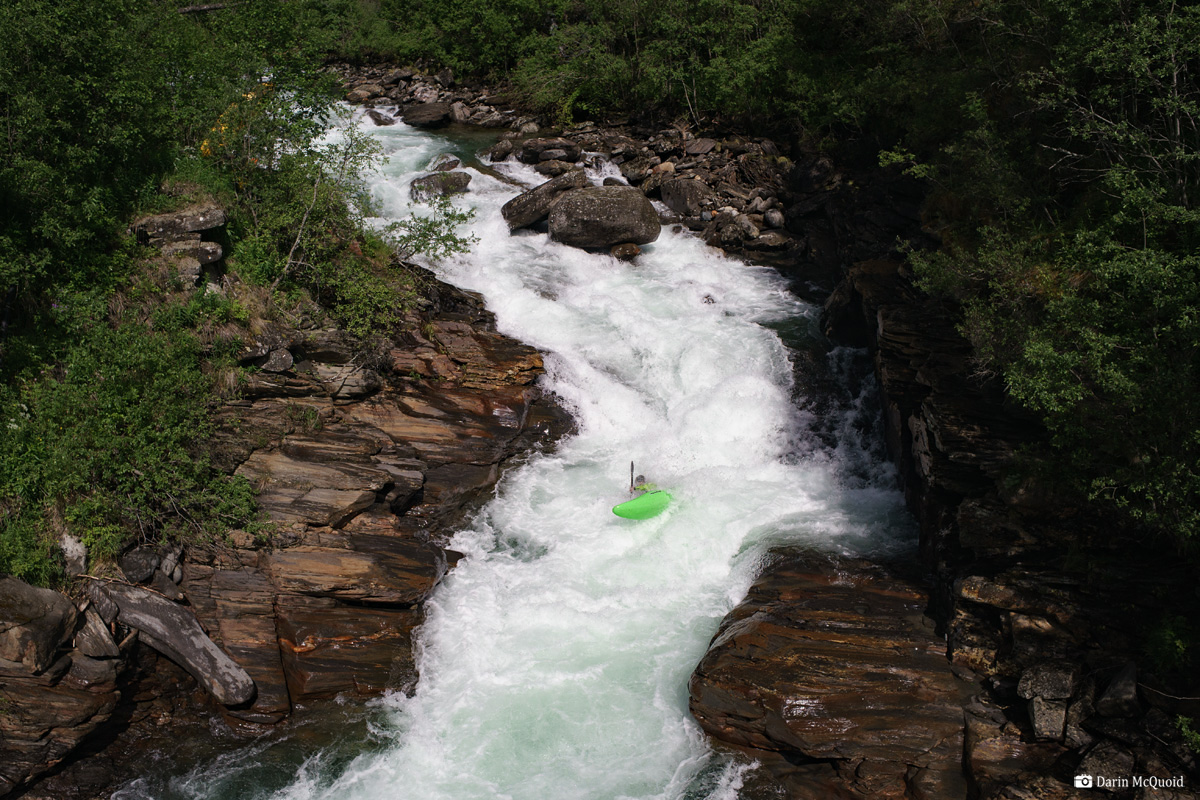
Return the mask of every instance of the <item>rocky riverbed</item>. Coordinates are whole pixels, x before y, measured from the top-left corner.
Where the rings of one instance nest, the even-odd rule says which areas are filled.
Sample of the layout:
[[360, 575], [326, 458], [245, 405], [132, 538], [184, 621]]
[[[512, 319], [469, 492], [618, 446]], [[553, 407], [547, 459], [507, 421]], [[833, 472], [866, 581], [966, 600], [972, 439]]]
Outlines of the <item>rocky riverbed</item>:
[[[1043, 435], [992, 383], [971, 378], [970, 347], [954, 330], [952, 313], [914, 289], [896, 244], [936, 247], [936, 235], [921, 229], [921, 185], [880, 171], [852, 172], [818, 153], [754, 137], [619, 120], [549, 131], [483, 87], [459, 86], [447, 70], [432, 76], [392, 67], [342, 70], [349, 102], [365, 105], [377, 125], [494, 127], [501, 136], [487, 157], [532, 163], [549, 181], [504, 212], [511, 227], [541, 226], [559, 240], [636, 259], [645, 199], [655, 201], [660, 224], [687, 226], [711, 245], [779, 266], [800, 294], [826, 303], [825, 328], [833, 340], [871, 348], [888, 444], [921, 531], [921, 565], [915, 571], [791, 551], [777, 553], [744, 600], [727, 618], [691, 679], [692, 712], [710, 736], [758, 759], [765, 767], [748, 790], [765, 797], [1043, 798], [1092, 796], [1072, 787], [1072, 775], [1185, 777], [1195, 787], [1198, 765], [1174, 726], [1174, 715], [1196, 711], [1137, 668], [1139, 624], [1154, 604], [1134, 570], [1071, 569], [1068, 559], [1100, 538], [1086, 509], [1064, 509], [1032, 482], [1014, 483], [1010, 466], [1018, 447]], [[263, 506], [283, 532], [270, 543], [235, 533], [230, 546], [201, 551], [156, 550], [127, 553], [124, 582], [92, 584], [81, 601], [4, 584], [7, 625], [0, 665], [4, 705], [0, 796], [66, 765], [27, 797], [90, 797], [136, 769], [139, 752], [164, 734], [216, 713], [231, 728], [253, 733], [287, 720], [295, 709], [335, 696], [411, 688], [415, 679], [410, 639], [424, 599], [457, 556], [444, 550], [446, 526], [492, 486], [507, 459], [562, 430], [567, 421], [534, 387], [542, 365], [537, 351], [497, 335], [480, 300], [425, 276], [427, 306], [386, 353], [361, 354], [341, 331], [313, 327], [266, 329], [242, 356], [259, 369], [226, 410], [218, 449], [225, 466], [257, 482]], [[254, 683], [253, 697], [237, 696], [238, 674], [224, 690], [192, 658], [153, 638], [125, 584], [150, 586], [158, 600], [188, 611], [204, 635]], [[618, 205], [638, 206], [620, 232], [581, 238], [551, 212], [561, 198], [585, 191], [578, 165], [609, 162], [638, 198], [631, 205], [609, 190]], [[221, 255], [206, 240], [220, 209], [193, 209], [183, 218], [140, 221], [146, 234], [196, 282]], [[470, 191], [467, 183], [449, 165], [421, 186], [429, 194]], [[1186, 789], [1151, 793], [1117, 785], [1117, 796], [1193, 798]], [[114, 765], [110, 772], [85, 757], [107, 746]], [[1104, 556], [1127, 561], [1136, 548], [1113, 547]]]

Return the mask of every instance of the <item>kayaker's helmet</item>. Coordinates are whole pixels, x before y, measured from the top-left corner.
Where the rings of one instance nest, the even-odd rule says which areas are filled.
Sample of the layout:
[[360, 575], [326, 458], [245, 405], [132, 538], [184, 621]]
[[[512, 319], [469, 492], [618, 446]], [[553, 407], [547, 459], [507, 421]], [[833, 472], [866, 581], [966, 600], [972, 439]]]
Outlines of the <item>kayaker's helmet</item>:
[[644, 484], [646, 481], [644, 475], [638, 475], [635, 480], [635, 484], [638, 485]]

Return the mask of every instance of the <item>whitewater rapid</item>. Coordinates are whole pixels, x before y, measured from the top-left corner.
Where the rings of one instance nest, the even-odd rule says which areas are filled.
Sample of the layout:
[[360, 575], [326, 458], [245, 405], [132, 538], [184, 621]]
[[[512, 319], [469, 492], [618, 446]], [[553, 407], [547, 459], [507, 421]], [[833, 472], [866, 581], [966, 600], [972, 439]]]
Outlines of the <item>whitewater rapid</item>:
[[[470, 191], [454, 203], [474, 210], [472, 252], [432, 265], [442, 280], [483, 294], [502, 332], [537, 347], [546, 355], [543, 387], [574, 414], [576, 433], [504, 474], [493, 498], [450, 545], [466, 555], [430, 598], [417, 652], [421, 678], [414, 696], [390, 695], [372, 706], [358, 753], [341, 741], [336, 759], [321, 751], [303, 753], [285, 781], [265, 781], [253, 796], [285, 800], [471, 800], [475, 798], [530, 800], [736, 798], [746, 766], [713, 752], [688, 712], [687, 681], [724, 614], [744, 595], [771, 546], [799, 543], [855, 555], [900, 547], [912, 531], [888, 466], [852, 435], [830, 447], [812, 436], [811, 404], [796, 388], [792, 359], [779, 329], [816, 333], [817, 309], [796, 299], [776, 272], [726, 257], [688, 233], [665, 229], [633, 264], [559, 245], [530, 230], [510, 234], [498, 211], [504, 202], [543, 178], [522, 164], [498, 164], [492, 169], [471, 169]], [[385, 222], [409, 215], [409, 183], [443, 152], [465, 155], [470, 146], [400, 125], [370, 129], [391, 159], [370, 186]], [[639, 522], [616, 518], [609, 508], [627, 498], [630, 463], [677, 499], [662, 517]], [[170, 797], [220, 797], [222, 769], [244, 781], [253, 768], [230, 762], [171, 784]], [[841, 413], [862, 415], [861, 397]], [[592, 176], [617, 173], [608, 165]]]

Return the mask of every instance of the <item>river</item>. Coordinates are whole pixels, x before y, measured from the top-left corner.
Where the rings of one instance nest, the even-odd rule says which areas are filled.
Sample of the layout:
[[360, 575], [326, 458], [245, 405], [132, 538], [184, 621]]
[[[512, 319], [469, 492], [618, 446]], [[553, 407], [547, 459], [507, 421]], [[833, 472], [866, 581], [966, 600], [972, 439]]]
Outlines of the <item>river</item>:
[[[498, 210], [519, 188], [473, 167], [470, 191], [455, 202], [476, 212], [468, 232], [478, 239], [470, 253], [433, 265], [442, 280], [483, 294], [502, 331], [545, 352], [544, 387], [574, 414], [578, 430], [547, 452], [534, 453], [504, 475], [493, 498], [451, 544], [466, 555], [429, 600], [417, 652], [421, 678], [413, 698], [394, 694], [361, 708], [345, 708], [316, 735], [304, 726], [206, 762], [182, 775], [140, 780], [117, 795], [123, 798], [421, 799], [610, 800], [617, 798], [736, 798], [748, 766], [712, 750], [688, 712], [687, 681], [724, 614], [743, 596], [771, 546], [796, 544], [867, 556], [907, 548], [914, 534], [890, 467], [880, 456], [869, 382], [818, 404], [797, 382], [794, 353], [818, 340], [818, 309], [797, 299], [776, 271], [726, 257], [686, 231], [664, 230], [633, 264], [560, 245], [531, 230], [510, 234]], [[371, 185], [385, 221], [408, 215], [408, 185], [442, 152], [468, 156], [479, 140], [456, 140], [400, 125], [370, 129], [391, 159]], [[618, 519], [609, 508], [628, 497], [629, 463], [676, 498], [663, 516], [641, 522]], [[531, 185], [543, 180], [530, 166], [497, 164], [500, 174]], [[823, 357], [823, 368], [838, 376], [855, 354], [836, 350]], [[605, 164], [592, 177], [619, 173]]]

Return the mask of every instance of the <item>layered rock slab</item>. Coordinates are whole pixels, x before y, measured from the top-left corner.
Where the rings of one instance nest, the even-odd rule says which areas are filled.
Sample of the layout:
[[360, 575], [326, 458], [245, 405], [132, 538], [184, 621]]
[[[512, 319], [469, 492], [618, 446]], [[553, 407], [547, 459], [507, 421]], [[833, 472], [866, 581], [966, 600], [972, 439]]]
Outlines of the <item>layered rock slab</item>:
[[278, 550], [269, 555], [269, 571], [276, 585], [282, 591], [335, 598], [347, 602], [375, 605], [409, 606], [417, 604], [427, 597], [446, 570], [446, 558], [441, 548], [417, 540], [366, 534], [351, 534], [346, 538], [353, 549], [305, 546]]
[[751, 589], [746, 599], [728, 615], [690, 680], [691, 712], [710, 736], [737, 747], [780, 752], [796, 763], [830, 761], [837, 765], [849, 796], [905, 797], [910, 784], [938, 785], [939, 797], [967, 796], [961, 765], [964, 725], [962, 705], [970, 687], [951, 672], [944, 646], [924, 617], [925, 597], [921, 588], [860, 561], [832, 560], [822, 555], [792, 552], [767, 569]]
[[297, 597], [281, 598], [278, 624], [279, 642], [291, 697], [298, 702], [333, 697], [343, 693], [374, 694], [389, 688], [409, 692], [416, 683], [417, 675], [412, 648], [413, 631], [424, 619], [422, 609], [388, 610], [359, 608], [337, 605], [330, 599], [305, 600]]

